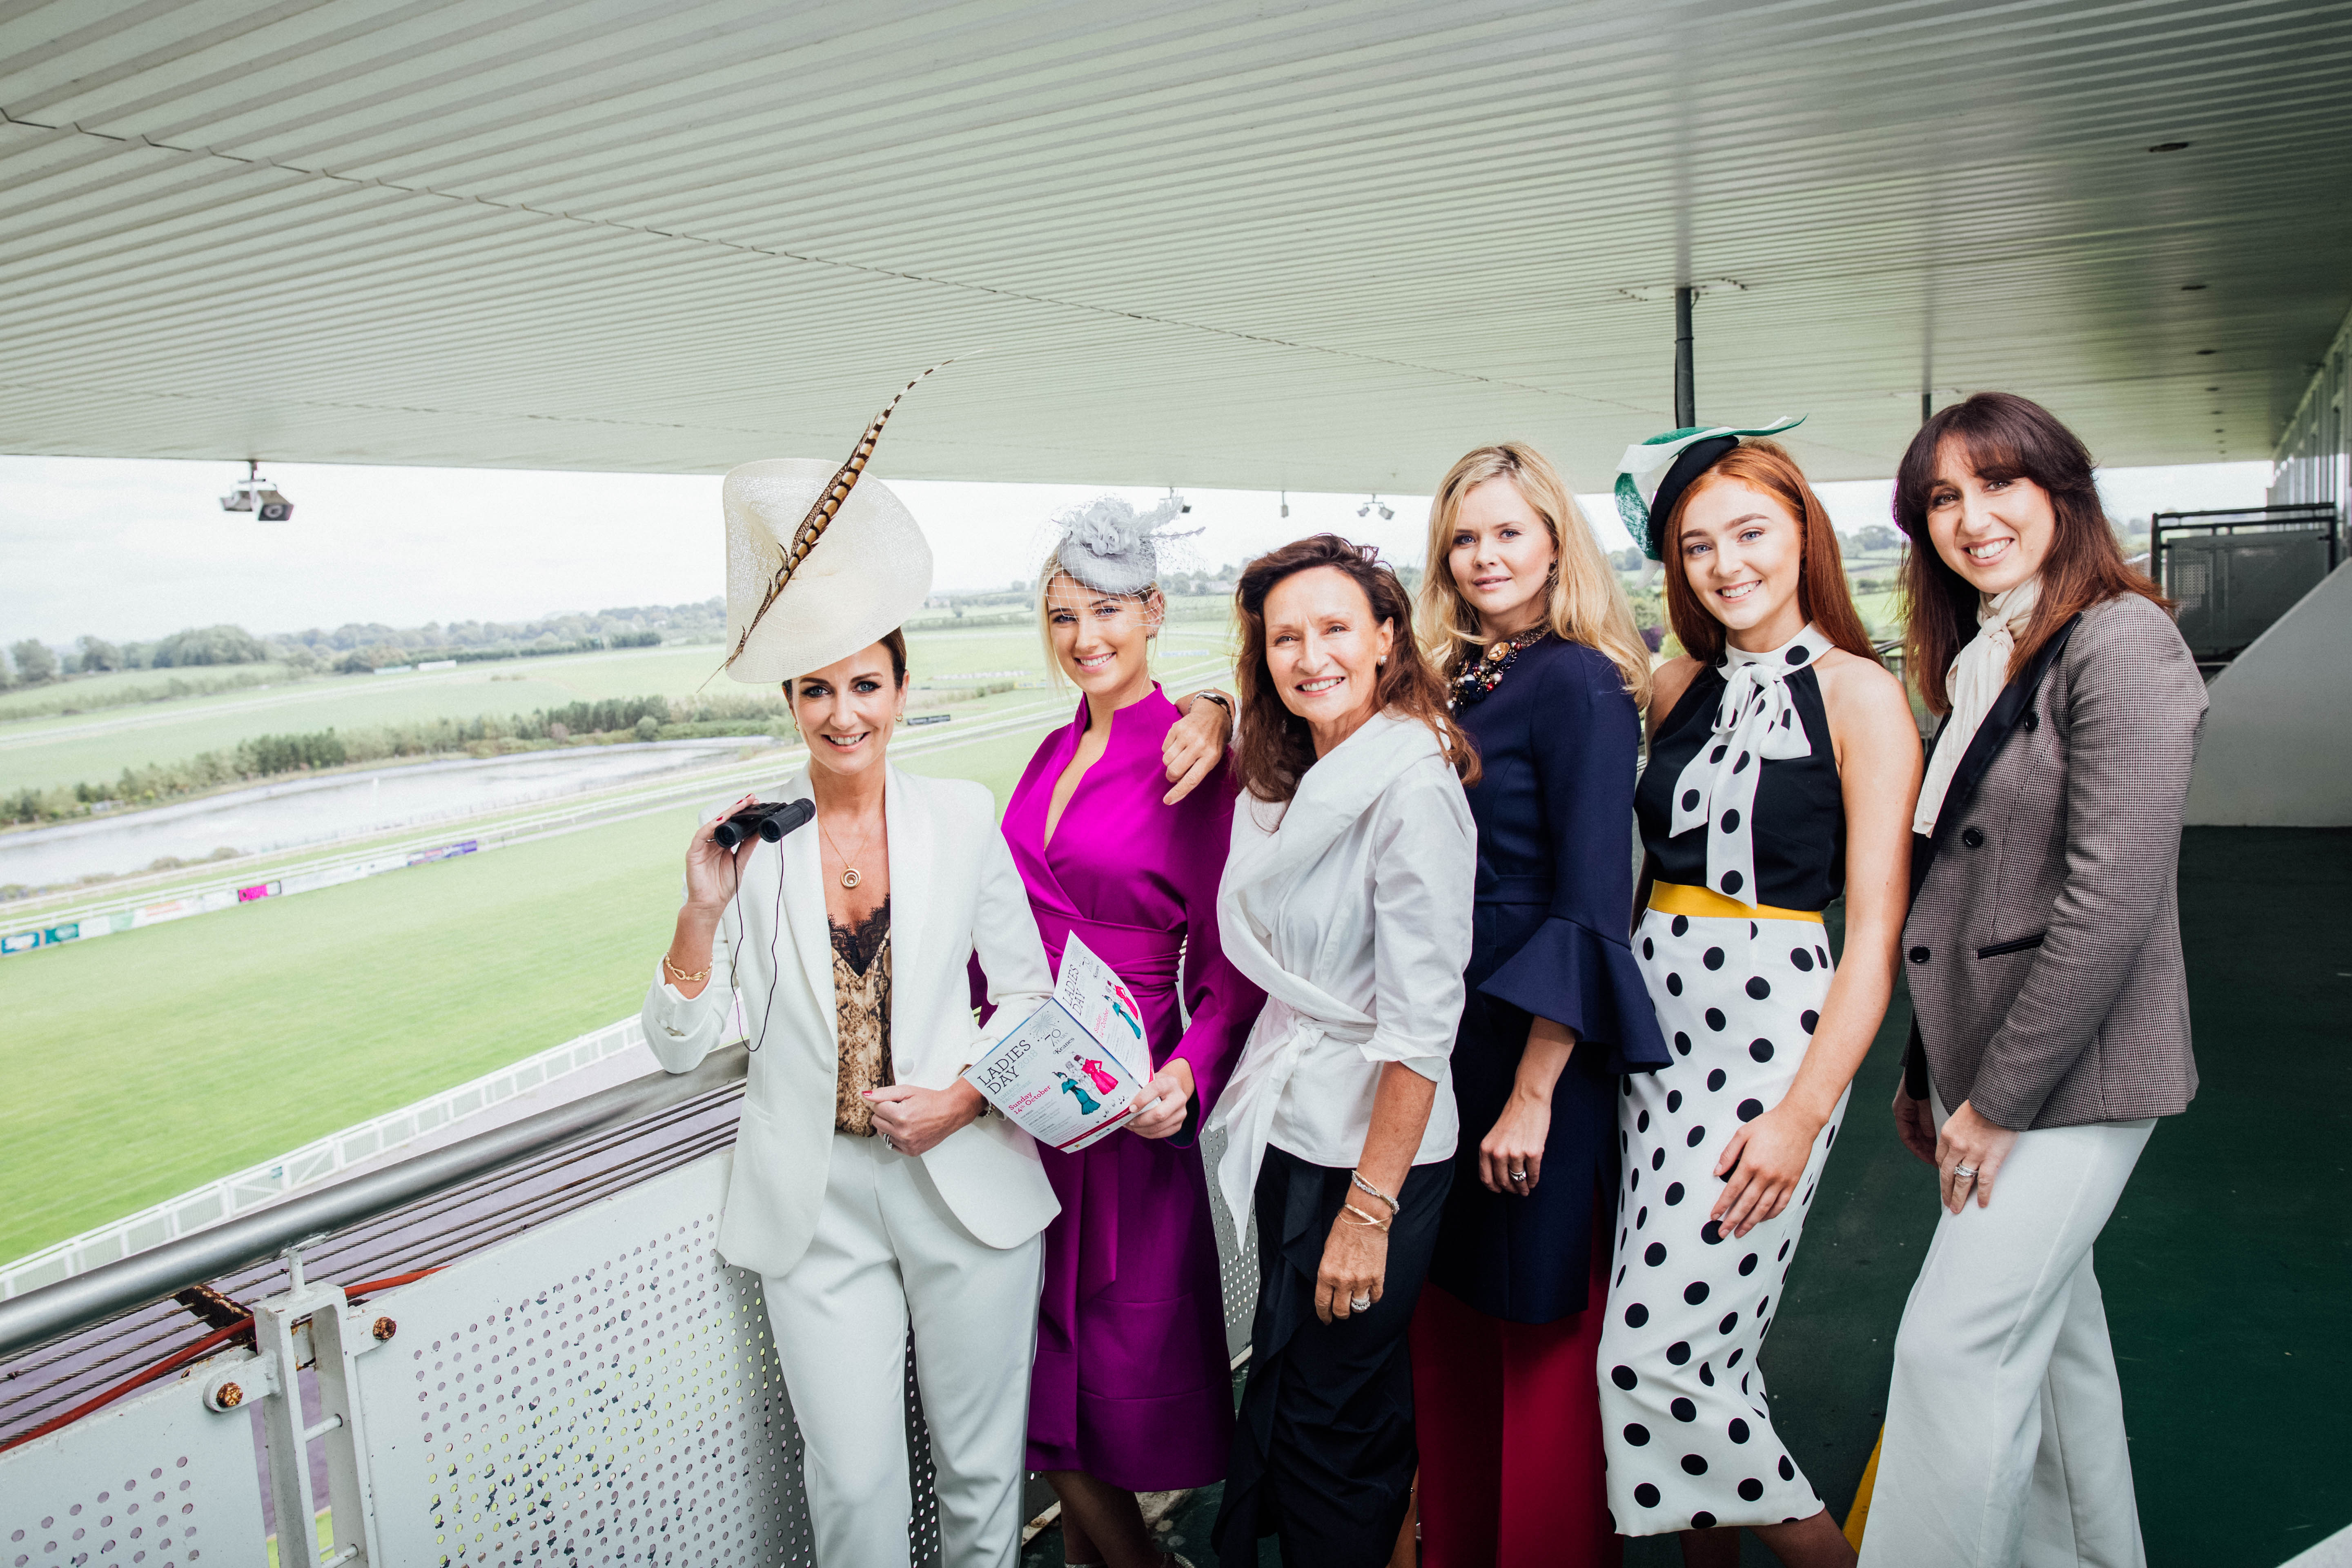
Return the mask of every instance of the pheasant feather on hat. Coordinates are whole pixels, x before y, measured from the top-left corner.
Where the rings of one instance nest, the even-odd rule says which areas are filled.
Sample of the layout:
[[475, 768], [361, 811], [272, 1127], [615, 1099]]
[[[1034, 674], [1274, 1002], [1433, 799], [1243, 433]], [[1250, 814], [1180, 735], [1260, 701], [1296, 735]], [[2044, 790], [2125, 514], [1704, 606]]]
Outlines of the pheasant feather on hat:
[[919, 526], [895, 492], [865, 474], [883, 430], [908, 392], [941, 366], [936, 365], [912, 379], [865, 428], [847, 459], [836, 466], [814, 459], [766, 459], [739, 466], [725, 476], [721, 488], [728, 535], [728, 647], [721, 670], [745, 684], [776, 684], [832, 663], [877, 641], [919, 608], [929, 593], [933, 558]]

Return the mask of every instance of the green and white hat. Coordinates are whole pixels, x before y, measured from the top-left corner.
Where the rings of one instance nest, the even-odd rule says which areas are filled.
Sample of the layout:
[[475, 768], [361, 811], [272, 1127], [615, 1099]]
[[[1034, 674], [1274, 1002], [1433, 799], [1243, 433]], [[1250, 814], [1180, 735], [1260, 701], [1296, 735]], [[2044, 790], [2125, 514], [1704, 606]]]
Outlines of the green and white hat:
[[1628, 447], [1621, 460], [1621, 470], [1613, 489], [1621, 520], [1649, 559], [1663, 560], [1662, 543], [1654, 535], [1653, 520], [1667, 517], [1683, 494], [1700, 475], [1739, 445], [1742, 438], [1776, 436], [1802, 423], [1805, 416], [1783, 416], [1762, 427], [1689, 427], [1669, 431]]

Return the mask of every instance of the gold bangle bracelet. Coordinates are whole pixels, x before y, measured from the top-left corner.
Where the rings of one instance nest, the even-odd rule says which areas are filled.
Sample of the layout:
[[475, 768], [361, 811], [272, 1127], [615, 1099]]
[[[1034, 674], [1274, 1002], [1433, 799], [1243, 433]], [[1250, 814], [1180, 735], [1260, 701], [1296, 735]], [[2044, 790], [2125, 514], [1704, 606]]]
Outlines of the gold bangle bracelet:
[[1382, 1192], [1364, 1178], [1359, 1170], [1350, 1170], [1351, 1185], [1387, 1205], [1392, 1216], [1401, 1212], [1401, 1205], [1396, 1199]]
[[1387, 1233], [1391, 1228], [1393, 1220], [1377, 1218], [1349, 1203], [1343, 1205], [1345, 1213], [1358, 1216], [1355, 1220], [1347, 1222]]

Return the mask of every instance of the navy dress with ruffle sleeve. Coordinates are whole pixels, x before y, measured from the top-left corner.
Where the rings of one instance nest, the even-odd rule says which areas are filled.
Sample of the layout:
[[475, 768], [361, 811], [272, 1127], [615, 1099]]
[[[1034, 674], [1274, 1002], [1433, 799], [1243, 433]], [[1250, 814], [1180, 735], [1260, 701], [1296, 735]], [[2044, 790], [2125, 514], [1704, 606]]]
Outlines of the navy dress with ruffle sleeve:
[[[1476, 1310], [1510, 1322], [1547, 1323], [1584, 1310], [1591, 1285], [1596, 1217], [1609, 1224], [1617, 1186], [1616, 1107], [1621, 1074], [1663, 1068], [1672, 1059], [1628, 940], [1633, 889], [1633, 805], [1639, 753], [1640, 715], [1612, 661], [1591, 647], [1549, 637], [1520, 652], [1494, 690], [1454, 714], [1476, 742], [1484, 775], [1467, 793], [1479, 837], [1474, 944], [1451, 1072], [1462, 1122], [1455, 1173], [1429, 1279]], [[1554, 1090], [1540, 1182], [1528, 1196], [1493, 1194], [1478, 1182], [1477, 1151], [1511, 1092], [1533, 1016], [1572, 1028], [1579, 1042]]]

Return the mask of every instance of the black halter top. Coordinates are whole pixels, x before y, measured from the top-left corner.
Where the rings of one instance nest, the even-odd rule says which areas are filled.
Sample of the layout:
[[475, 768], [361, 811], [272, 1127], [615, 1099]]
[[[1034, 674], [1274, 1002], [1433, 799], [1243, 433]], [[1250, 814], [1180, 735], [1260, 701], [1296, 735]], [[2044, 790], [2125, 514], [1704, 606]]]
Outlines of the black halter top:
[[[1808, 757], [1762, 760], [1750, 821], [1757, 889], [1750, 897], [1759, 904], [1807, 911], [1822, 910], [1843, 891], [1845, 826], [1840, 777], [1816, 671], [1809, 667], [1787, 674], [1789, 694], [1813, 748]], [[1652, 871], [1658, 881], [1706, 888], [1707, 830], [1704, 823], [1670, 837], [1675, 784], [1686, 765], [1709, 741], [1727, 680], [1720, 667], [1701, 670], [1658, 730], [1635, 795], [1636, 814]]]

